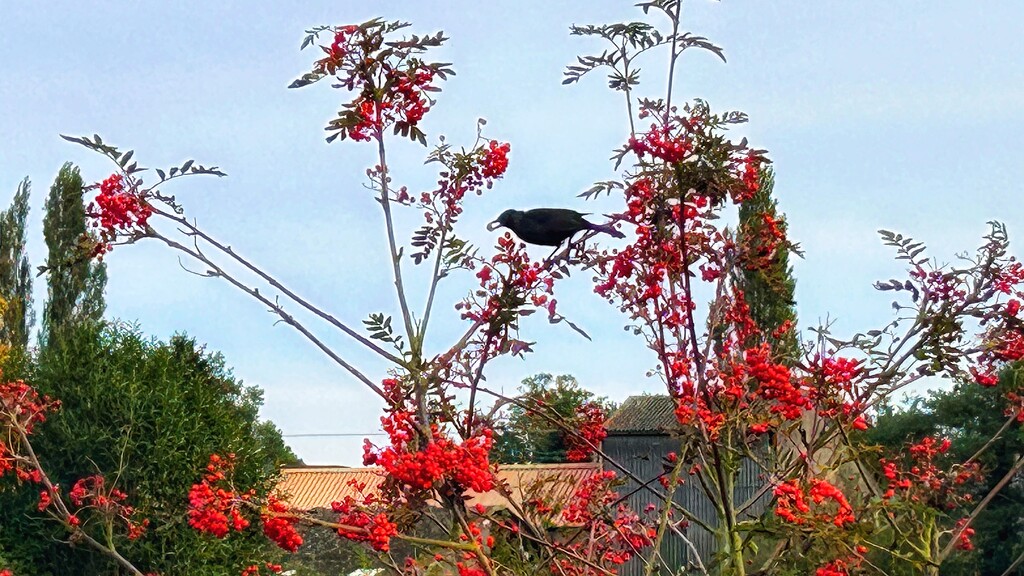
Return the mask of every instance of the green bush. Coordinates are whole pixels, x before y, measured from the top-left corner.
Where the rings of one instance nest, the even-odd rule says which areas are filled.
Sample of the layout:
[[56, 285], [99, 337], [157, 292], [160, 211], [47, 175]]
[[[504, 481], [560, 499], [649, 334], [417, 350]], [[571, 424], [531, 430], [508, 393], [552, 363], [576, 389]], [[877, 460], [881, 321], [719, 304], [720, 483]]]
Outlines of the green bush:
[[[34, 445], [47, 472], [67, 491], [79, 477], [100, 473], [129, 495], [129, 503], [152, 522], [146, 534], [135, 542], [118, 535], [112, 540], [119, 552], [144, 571], [159, 572], [165, 576], [237, 574], [245, 566], [279, 557], [276, 551], [257, 530], [219, 540], [197, 533], [187, 525], [187, 496], [190, 486], [197, 481], [211, 453], [237, 454], [236, 480], [239, 487], [265, 492], [272, 486], [280, 465], [296, 461], [274, 425], [257, 420], [262, 393], [235, 380], [219, 354], [210, 354], [188, 337], [176, 336], [166, 343], [144, 337], [137, 328], [121, 324], [85, 323], [67, 331], [59, 346], [45, 346], [34, 363], [24, 370], [41, 392], [60, 398], [62, 409], [34, 433]], [[62, 527], [36, 510], [38, 491], [29, 486], [16, 487], [8, 480], [0, 494], [0, 548], [24, 574], [84, 575], [119, 574], [118, 569], [108, 559], [83, 546], [68, 545]]]

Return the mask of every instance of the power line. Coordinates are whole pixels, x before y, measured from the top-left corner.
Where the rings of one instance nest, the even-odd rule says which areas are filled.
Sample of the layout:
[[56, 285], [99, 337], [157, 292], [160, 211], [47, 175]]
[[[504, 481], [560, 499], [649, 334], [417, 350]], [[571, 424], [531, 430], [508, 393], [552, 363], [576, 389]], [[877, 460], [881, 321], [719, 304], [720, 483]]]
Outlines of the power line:
[[359, 436], [357, 437], [376, 436], [384, 436], [387, 434], [381, 433], [308, 433], [304, 434], [284, 434], [281, 436], [285, 438], [294, 437], [352, 437]]

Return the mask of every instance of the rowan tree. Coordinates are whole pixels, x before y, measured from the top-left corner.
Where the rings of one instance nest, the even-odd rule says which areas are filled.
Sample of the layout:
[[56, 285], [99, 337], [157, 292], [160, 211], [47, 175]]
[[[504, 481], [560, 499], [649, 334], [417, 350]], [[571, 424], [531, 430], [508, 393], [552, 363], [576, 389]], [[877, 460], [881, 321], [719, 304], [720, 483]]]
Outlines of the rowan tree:
[[[871, 428], [875, 407], [926, 377], [994, 386], [1004, 365], [1024, 358], [1024, 328], [1019, 317], [1024, 291], [1024, 266], [1010, 255], [1006, 226], [993, 222], [977, 251], [949, 265], [928, 258], [924, 244], [894, 231], [879, 233], [907, 272], [875, 286], [896, 296], [894, 319], [877, 329], [843, 339], [820, 326], [794, 357], [792, 323], [759, 324], [739, 277], [764, 272], [768, 285], [789, 269], [778, 257], [795, 248], [770, 202], [754, 205], [770, 155], [728, 132], [748, 119], [742, 112], [716, 110], [705, 100], [681, 101], [674, 84], [680, 56], [691, 49], [724, 59], [723, 50], [705, 37], [682, 31], [679, 0], [652, 0], [639, 7], [663, 27], [644, 22], [572, 26], [570, 32], [605, 46], [566, 68], [564, 83], [574, 84], [597, 71], [608, 73], [608, 85], [625, 103], [629, 129], [612, 158], [621, 177], [596, 183], [584, 196], [611, 195], [622, 204], [612, 223], [628, 235], [624, 246], [599, 247], [588, 234], [537, 261], [511, 233], [502, 234], [491, 251], [473, 248], [458, 233], [464, 203], [496, 186], [509, 167], [512, 144], [486, 136], [480, 122], [476, 139], [461, 148], [442, 140], [427, 155], [427, 166], [437, 169], [436, 185], [418, 191], [399, 184], [406, 176], [388, 163], [388, 148], [398, 139], [428, 144], [421, 121], [434, 107], [452, 65], [429, 58], [447, 40], [442, 33], [410, 34], [406, 23], [379, 20], [309, 29], [302, 45], [319, 51], [311, 67], [291, 87], [329, 84], [345, 101], [327, 126], [328, 142], [368, 146], [377, 153], [365, 185], [381, 209], [397, 305], [392, 312], [370, 312], [361, 330], [317, 307], [184, 215], [187, 209], [165, 189], [184, 175], [225, 175], [218, 168], [193, 162], [147, 172], [133, 156], [95, 137], [65, 137], [111, 159], [115, 171], [101, 180], [89, 213], [98, 225], [93, 257], [141, 240], [160, 242], [251, 297], [297, 331], [386, 404], [381, 420], [388, 440], [364, 445], [364, 464], [380, 467], [382, 487], [332, 503], [333, 522], [308, 516], [272, 494], [262, 498], [236, 479], [236, 458], [213, 453], [189, 490], [189, 523], [212, 538], [226, 538], [257, 524], [279, 547], [293, 552], [303, 543], [297, 525], [314, 522], [375, 551], [396, 574], [482, 576], [545, 571], [568, 576], [608, 575], [633, 561], [649, 576], [657, 572], [845, 576], [897, 565], [932, 576], [956, 554], [970, 550], [978, 516], [1024, 466], [1020, 455], [976, 503], [967, 489], [985, 478], [976, 453], [962, 462], [951, 457], [951, 439], [925, 435], [896, 455], [883, 456], [858, 433]], [[652, 370], [675, 405], [678, 449], [665, 453], [657, 482], [636, 478], [624, 463], [605, 458], [603, 471], [574, 485], [568, 497], [527, 496], [512, 519], [467, 504], [469, 494], [500, 490], [492, 458], [494, 433], [484, 400], [524, 404], [485, 385], [484, 370], [499, 355], [524, 356], [539, 344], [527, 336], [536, 317], [583, 332], [559, 311], [555, 289], [574, 266], [594, 275], [594, 290], [651, 350]], [[465, 332], [442, 346], [427, 338], [439, 282], [464, 279], [467, 295], [454, 306]], [[290, 308], [304, 310], [391, 365], [386, 373], [368, 375]], [[601, 429], [556, 419], [583, 455], [600, 450]], [[443, 508], [445, 538], [422, 538], [410, 532], [428, 505]], [[661, 53], [667, 78], [641, 94], [640, 61]], [[630, 510], [618, 490], [621, 474], [652, 496], [648, 510]], [[1015, 426], [1024, 411], [1023, 391], [1014, 387], [1003, 394], [1005, 426]], [[671, 537], [691, 549], [688, 566], [679, 566], [662, 550]], [[406, 243], [394, 214], [401, 209], [423, 218]], [[765, 483], [753, 496], [736, 491], [751, 464]], [[425, 264], [429, 278], [416, 300], [407, 270]], [[422, 554], [401, 561], [390, 554], [394, 539], [421, 548]], [[677, 502], [680, 486], [692, 487], [708, 515]], [[745, 207], [752, 209], [737, 232], [722, 221]], [[690, 537], [699, 532], [713, 539], [716, 550], [700, 552]], [[561, 522], [575, 529], [569, 538], [556, 537], [549, 528]], [[494, 553], [506, 543], [514, 556]]]

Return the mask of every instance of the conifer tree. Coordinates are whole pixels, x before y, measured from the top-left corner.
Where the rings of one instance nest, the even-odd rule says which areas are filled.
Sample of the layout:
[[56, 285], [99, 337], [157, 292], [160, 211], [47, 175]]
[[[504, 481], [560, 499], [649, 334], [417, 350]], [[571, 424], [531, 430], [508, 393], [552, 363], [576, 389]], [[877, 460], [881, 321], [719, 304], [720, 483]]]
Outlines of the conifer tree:
[[[765, 335], [769, 336], [775, 352], [794, 362], [798, 358], [799, 352], [795, 329], [786, 331], [777, 340], [770, 335], [787, 321], [795, 325], [796, 321], [795, 298], [795, 281], [789, 261], [790, 247], [781, 244], [771, 255], [768, 266], [758, 270], [743, 270], [741, 275], [734, 280], [743, 291], [751, 312], [751, 316]], [[784, 215], [780, 215], [777, 210], [777, 201], [773, 198], [774, 172], [767, 167], [760, 175], [758, 191], [751, 199], [741, 205], [739, 211], [739, 243], [743, 242], [744, 230], [749, 235], [764, 225], [764, 214], [777, 223], [779, 228], [785, 231]]]
[[61, 169], [51, 188], [45, 205], [44, 236], [48, 250], [48, 254], [45, 268], [48, 274], [48, 298], [43, 311], [43, 341], [49, 343], [59, 331], [72, 324], [100, 320], [105, 309], [104, 294], [106, 279], [105, 265], [86, 257], [81, 244], [87, 233], [86, 214], [83, 202], [83, 183], [78, 168], [67, 162]]
[[26, 243], [26, 221], [29, 210], [30, 182], [27, 176], [19, 185], [9, 208], [0, 213], [0, 297], [4, 299], [3, 316], [3, 325], [0, 329], [0, 339], [4, 345], [23, 348], [27, 346], [29, 332], [33, 323], [31, 300], [32, 276], [25, 249]]

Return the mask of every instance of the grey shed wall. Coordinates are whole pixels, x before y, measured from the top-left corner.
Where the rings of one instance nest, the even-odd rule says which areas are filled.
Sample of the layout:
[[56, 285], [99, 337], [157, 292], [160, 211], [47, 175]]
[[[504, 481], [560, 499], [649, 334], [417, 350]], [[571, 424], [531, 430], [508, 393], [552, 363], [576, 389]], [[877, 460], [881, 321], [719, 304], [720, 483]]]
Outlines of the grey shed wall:
[[[665, 404], [673, 402], [667, 397], [650, 396], [628, 398], [619, 412], [607, 422], [608, 436], [603, 443], [603, 451], [611, 459], [629, 469], [633, 474], [647, 482], [661, 494], [665, 491], [656, 479], [663, 472], [663, 458], [671, 452], [679, 452], [680, 440], [670, 434], [670, 428], [678, 426], [673, 416], [667, 421], [665, 412], [672, 414], [671, 409]], [[693, 550], [679, 537], [670, 531], [662, 543], [661, 555], [665, 563], [659, 572], [662, 576], [669, 574], [685, 574], [697, 566]], [[713, 506], [696, 483], [688, 482], [676, 488], [673, 499], [679, 505], [713, 527], [718, 524]], [[745, 502], [756, 494], [764, 485], [755, 462], [746, 459], [742, 464], [736, 488], [736, 501]], [[693, 545], [705, 567], [713, 561], [717, 546], [713, 535], [692, 523], [683, 532]], [[660, 508], [663, 501], [654, 492], [642, 488], [632, 479], [617, 491], [623, 495], [629, 494], [627, 504], [636, 512], [642, 514], [649, 503]], [[645, 573], [642, 559], [634, 558], [620, 569], [621, 576], [641, 576]], [[772, 495], [768, 490], [749, 511], [751, 515], [761, 516]], [[603, 469], [614, 470], [620, 478], [626, 476], [606, 461]], [[645, 426], [652, 429], [646, 432], [638, 429]]]

